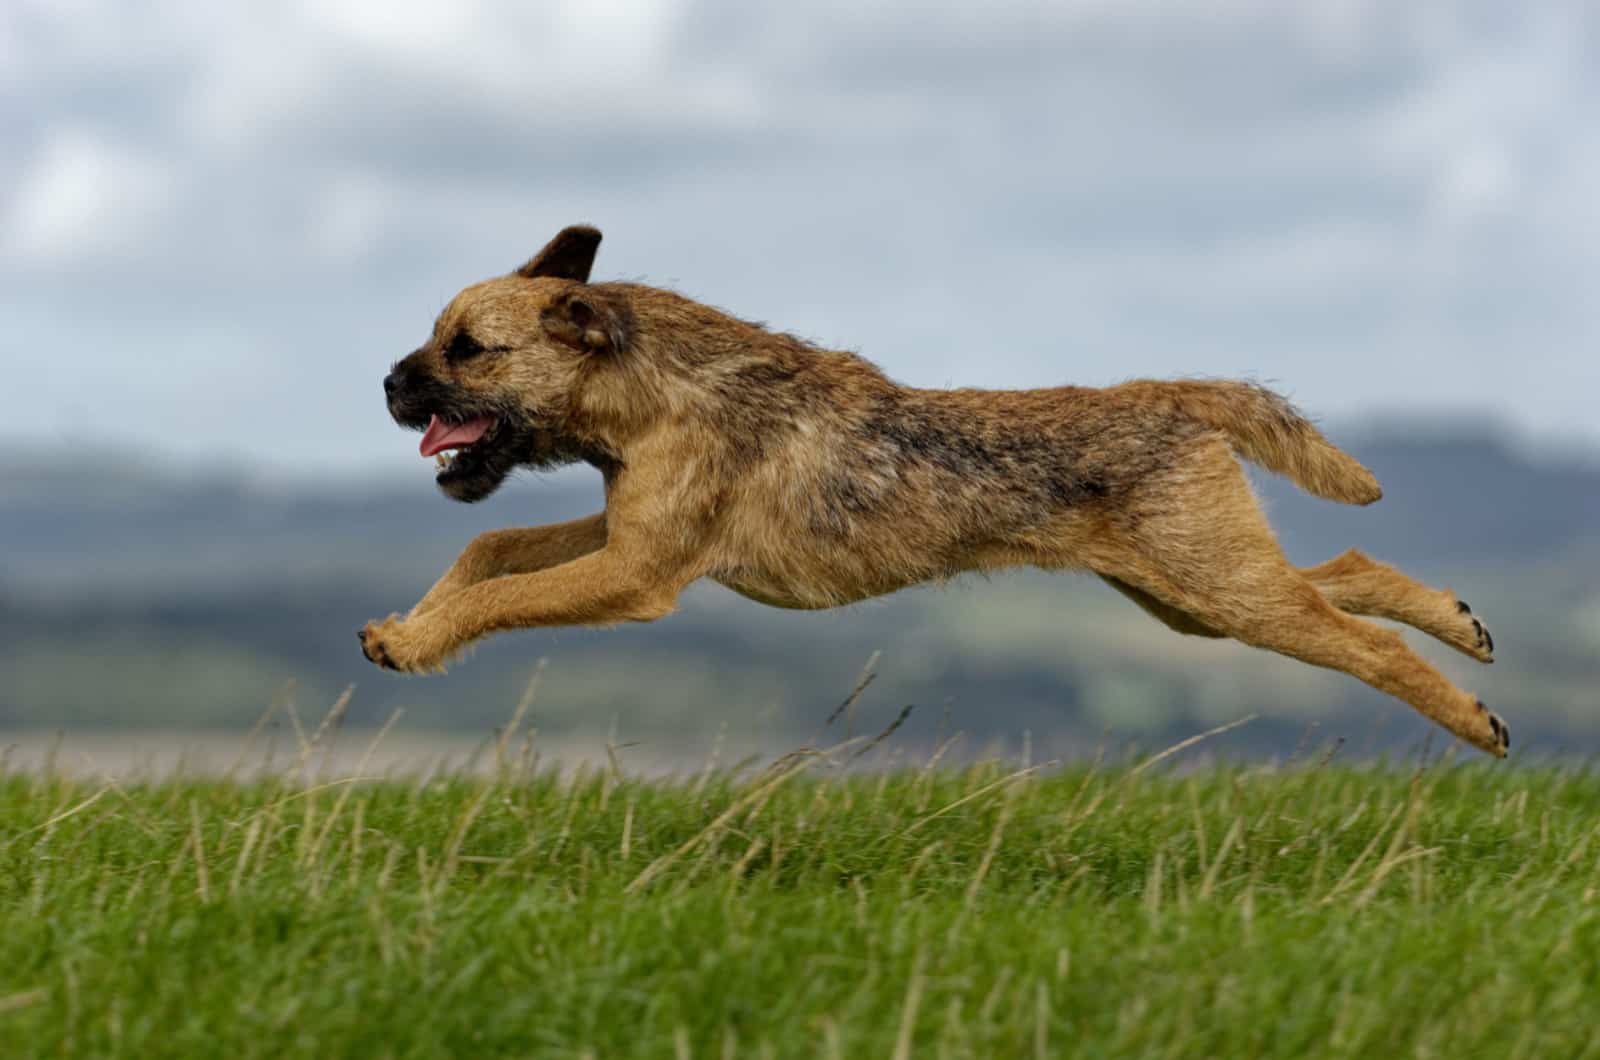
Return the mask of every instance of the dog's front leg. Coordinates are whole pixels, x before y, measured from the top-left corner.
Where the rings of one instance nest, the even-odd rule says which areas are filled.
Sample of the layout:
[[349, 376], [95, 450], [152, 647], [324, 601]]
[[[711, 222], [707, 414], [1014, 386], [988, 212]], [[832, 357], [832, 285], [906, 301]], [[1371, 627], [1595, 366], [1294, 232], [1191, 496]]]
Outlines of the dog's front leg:
[[369, 624], [359, 632], [363, 652], [369, 660], [385, 668], [414, 673], [440, 670], [455, 653], [476, 639], [494, 632], [525, 627], [614, 623], [624, 621], [649, 621], [669, 614], [688, 579], [665, 575], [629, 551], [608, 547], [542, 571], [496, 577], [473, 584], [444, 598], [436, 607], [409, 618], [394, 616]]
[[545, 526], [491, 531], [480, 535], [471, 542], [449, 569], [412, 609], [407, 618], [413, 619], [434, 609], [448, 597], [474, 584], [506, 575], [531, 573], [551, 568], [597, 551], [605, 546], [607, 537], [604, 512], [578, 520]]

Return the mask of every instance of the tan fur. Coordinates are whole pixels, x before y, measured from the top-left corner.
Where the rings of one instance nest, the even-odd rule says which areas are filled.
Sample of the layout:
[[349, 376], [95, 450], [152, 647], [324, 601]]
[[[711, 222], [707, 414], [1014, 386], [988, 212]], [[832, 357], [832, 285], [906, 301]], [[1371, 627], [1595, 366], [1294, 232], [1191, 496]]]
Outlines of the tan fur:
[[1297, 569], [1284, 558], [1238, 463], [1239, 456], [1280, 472], [1321, 497], [1365, 505], [1381, 495], [1372, 473], [1335, 447], [1278, 395], [1253, 384], [1224, 381], [1139, 381], [1103, 389], [1068, 387], [1025, 391], [925, 390], [899, 386], [862, 358], [779, 335], [663, 289], [587, 280], [599, 232], [568, 228], [516, 274], [469, 287], [443, 312], [428, 343], [398, 364], [386, 385], [395, 419], [420, 428], [431, 414], [457, 422], [492, 413], [497, 427], [439, 482], [448, 494], [471, 501], [493, 490], [512, 464], [543, 466], [585, 460], [603, 470], [606, 511], [562, 526], [496, 531], [478, 538], [409, 615], [372, 623], [362, 631], [363, 651], [381, 665], [412, 672], [438, 669], [465, 645], [492, 632], [523, 627], [654, 619], [670, 613], [684, 587], [706, 576], [760, 602], [791, 608], [826, 608], [969, 572], [1019, 566], [1092, 571], [1179, 632], [1238, 640], [1359, 677], [1493, 755], [1507, 753], [1506, 725], [1409, 649], [1398, 634], [1352, 616], [1363, 613], [1409, 624], [1486, 663], [1492, 659], [1488, 632], [1449, 592], [1430, 589], [1354, 551], [1317, 567]]

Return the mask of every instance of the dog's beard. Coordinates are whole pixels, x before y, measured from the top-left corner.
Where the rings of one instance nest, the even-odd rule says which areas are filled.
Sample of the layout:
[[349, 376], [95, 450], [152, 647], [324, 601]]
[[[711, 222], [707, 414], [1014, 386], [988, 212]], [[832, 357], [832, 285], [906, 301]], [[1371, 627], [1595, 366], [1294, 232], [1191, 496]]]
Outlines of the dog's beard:
[[531, 433], [522, 410], [485, 399], [459, 387], [427, 376], [413, 376], [389, 396], [388, 405], [392, 418], [403, 427], [424, 432], [419, 448], [420, 455], [437, 461], [436, 482], [443, 494], [461, 502], [475, 502], [491, 495], [521, 462], [531, 447]]
[[[522, 457], [528, 450], [529, 441], [526, 429], [508, 420], [487, 418], [482, 430], [476, 430], [476, 421], [467, 421], [468, 433], [477, 435], [471, 442], [433, 453], [438, 466], [435, 481], [442, 493], [455, 500], [468, 503], [479, 501], [491, 495], [523, 461]], [[459, 427], [452, 434], [462, 434]]]
[[602, 469], [615, 464], [605, 453], [556, 431], [523, 421], [500, 419], [488, 428], [478, 442], [455, 450], [454, 456], [447, 460], [440, 454], [440, 469], [436, 475], [436, 483], [445, 495], [462, 502], [474, 502], [488, 497], [519, 467], [540, 471], [553, 470], [584, 461]]
[[447, 497], [470, 504], [492, 495], [519, 466], [547, 471], [583, 461], [602, 468], [615, 463], [606, 452], [566, 435], [527, 410], [487, 400], [457, 386], [427, 377], [412, 378], [389, 398], [389, 411], [397, 424], [424, 432], [418, 452], [437, 461], [436, 484]]

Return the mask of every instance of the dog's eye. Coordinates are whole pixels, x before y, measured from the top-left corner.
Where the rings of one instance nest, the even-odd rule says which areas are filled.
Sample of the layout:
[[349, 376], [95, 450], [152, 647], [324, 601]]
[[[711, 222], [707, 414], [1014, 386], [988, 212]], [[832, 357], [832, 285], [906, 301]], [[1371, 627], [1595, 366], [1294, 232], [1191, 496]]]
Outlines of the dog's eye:
[[444, 355], [447, 361], [456, 362], [466, 360], [485, 352], [485, 348], [474, 338], [466, 332], [457, 332], [445, 350]]
[[449, 362], [460, 362], [485, 353], [507, 353], [512, 347], [504, 345], [484, 346], [467, 332], [462, 331], [456, 333], [444, 351], [444, 357]]

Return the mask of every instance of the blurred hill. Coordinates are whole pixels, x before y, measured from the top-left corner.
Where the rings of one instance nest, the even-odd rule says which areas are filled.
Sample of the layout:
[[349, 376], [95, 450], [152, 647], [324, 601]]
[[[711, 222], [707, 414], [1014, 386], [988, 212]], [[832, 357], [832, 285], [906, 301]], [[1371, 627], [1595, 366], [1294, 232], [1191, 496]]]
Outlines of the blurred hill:
[[[599, 509], [598, 477], [576, 473], [518, 480], [481, 506], [452, 505], [438, 496], [424, 466], [411, 481], [278, 483], [220, 471], [186, 474], [113, 455], [94, 460], [25, 452], [0, 463], [0, 728], [247, 726], [292, 678], [303, 713], [318, 714], [346, 683], [359, 683], [352, 721], [377, 722], [404, 705], [410, 728], [486, 730], [507, 715], [537, 658], [551, 660], [534, 718], [547, 732], [616, 728], [621, 736], [703, 748], [722, 724], [739, 741], [796, 739], [811, 733], [851, 685], [870, 652], [883, 650], [878, 682], [863, 700], [862, 728], [915, 702], [910, 738], [931, 740], [940, 726], [1013, 741], [1027, 730], [1040, 750], [1089, 748], [1106, 738], [1154, 743], [1258, 710], [1242, 744], [1283, 753], [1319, 724], [1317, 739], [1347, 735], [1359, 749], [1402, 746], [1427, 732], [1406, 710], [1350, 680], [1233, 645], [1182, 638], [1157, 625], [1094, 579], [1024, 572], [924, 589], [829, 613], [790, 613], [764, 608], [711, 585], [691, 590], [680, 613], [646, 627], [521, 632], [496, 639], [445, 677], [412, 680], [378, 672], [361, 659], [353, 633], [366, 619], [407, 608], [474, 534], [497, 526], [555, 521]], [[1485, 669], [1417, 635], [1412, 643], [1510, 719], [1519, 745], [1569, 753], [1600, 751], [1600, 463], [1528, 456], [1489, 432], [1395, 423], [1339, 440], [1380, 475], [1387, 496], [1371, 509], [1348, 509], [1309, 498], [1276, 479], [1259, 483], [1291, 559], [1311, 564], [1353, 545], [1458, 591], [1493, 627], [1500, 661]]]

